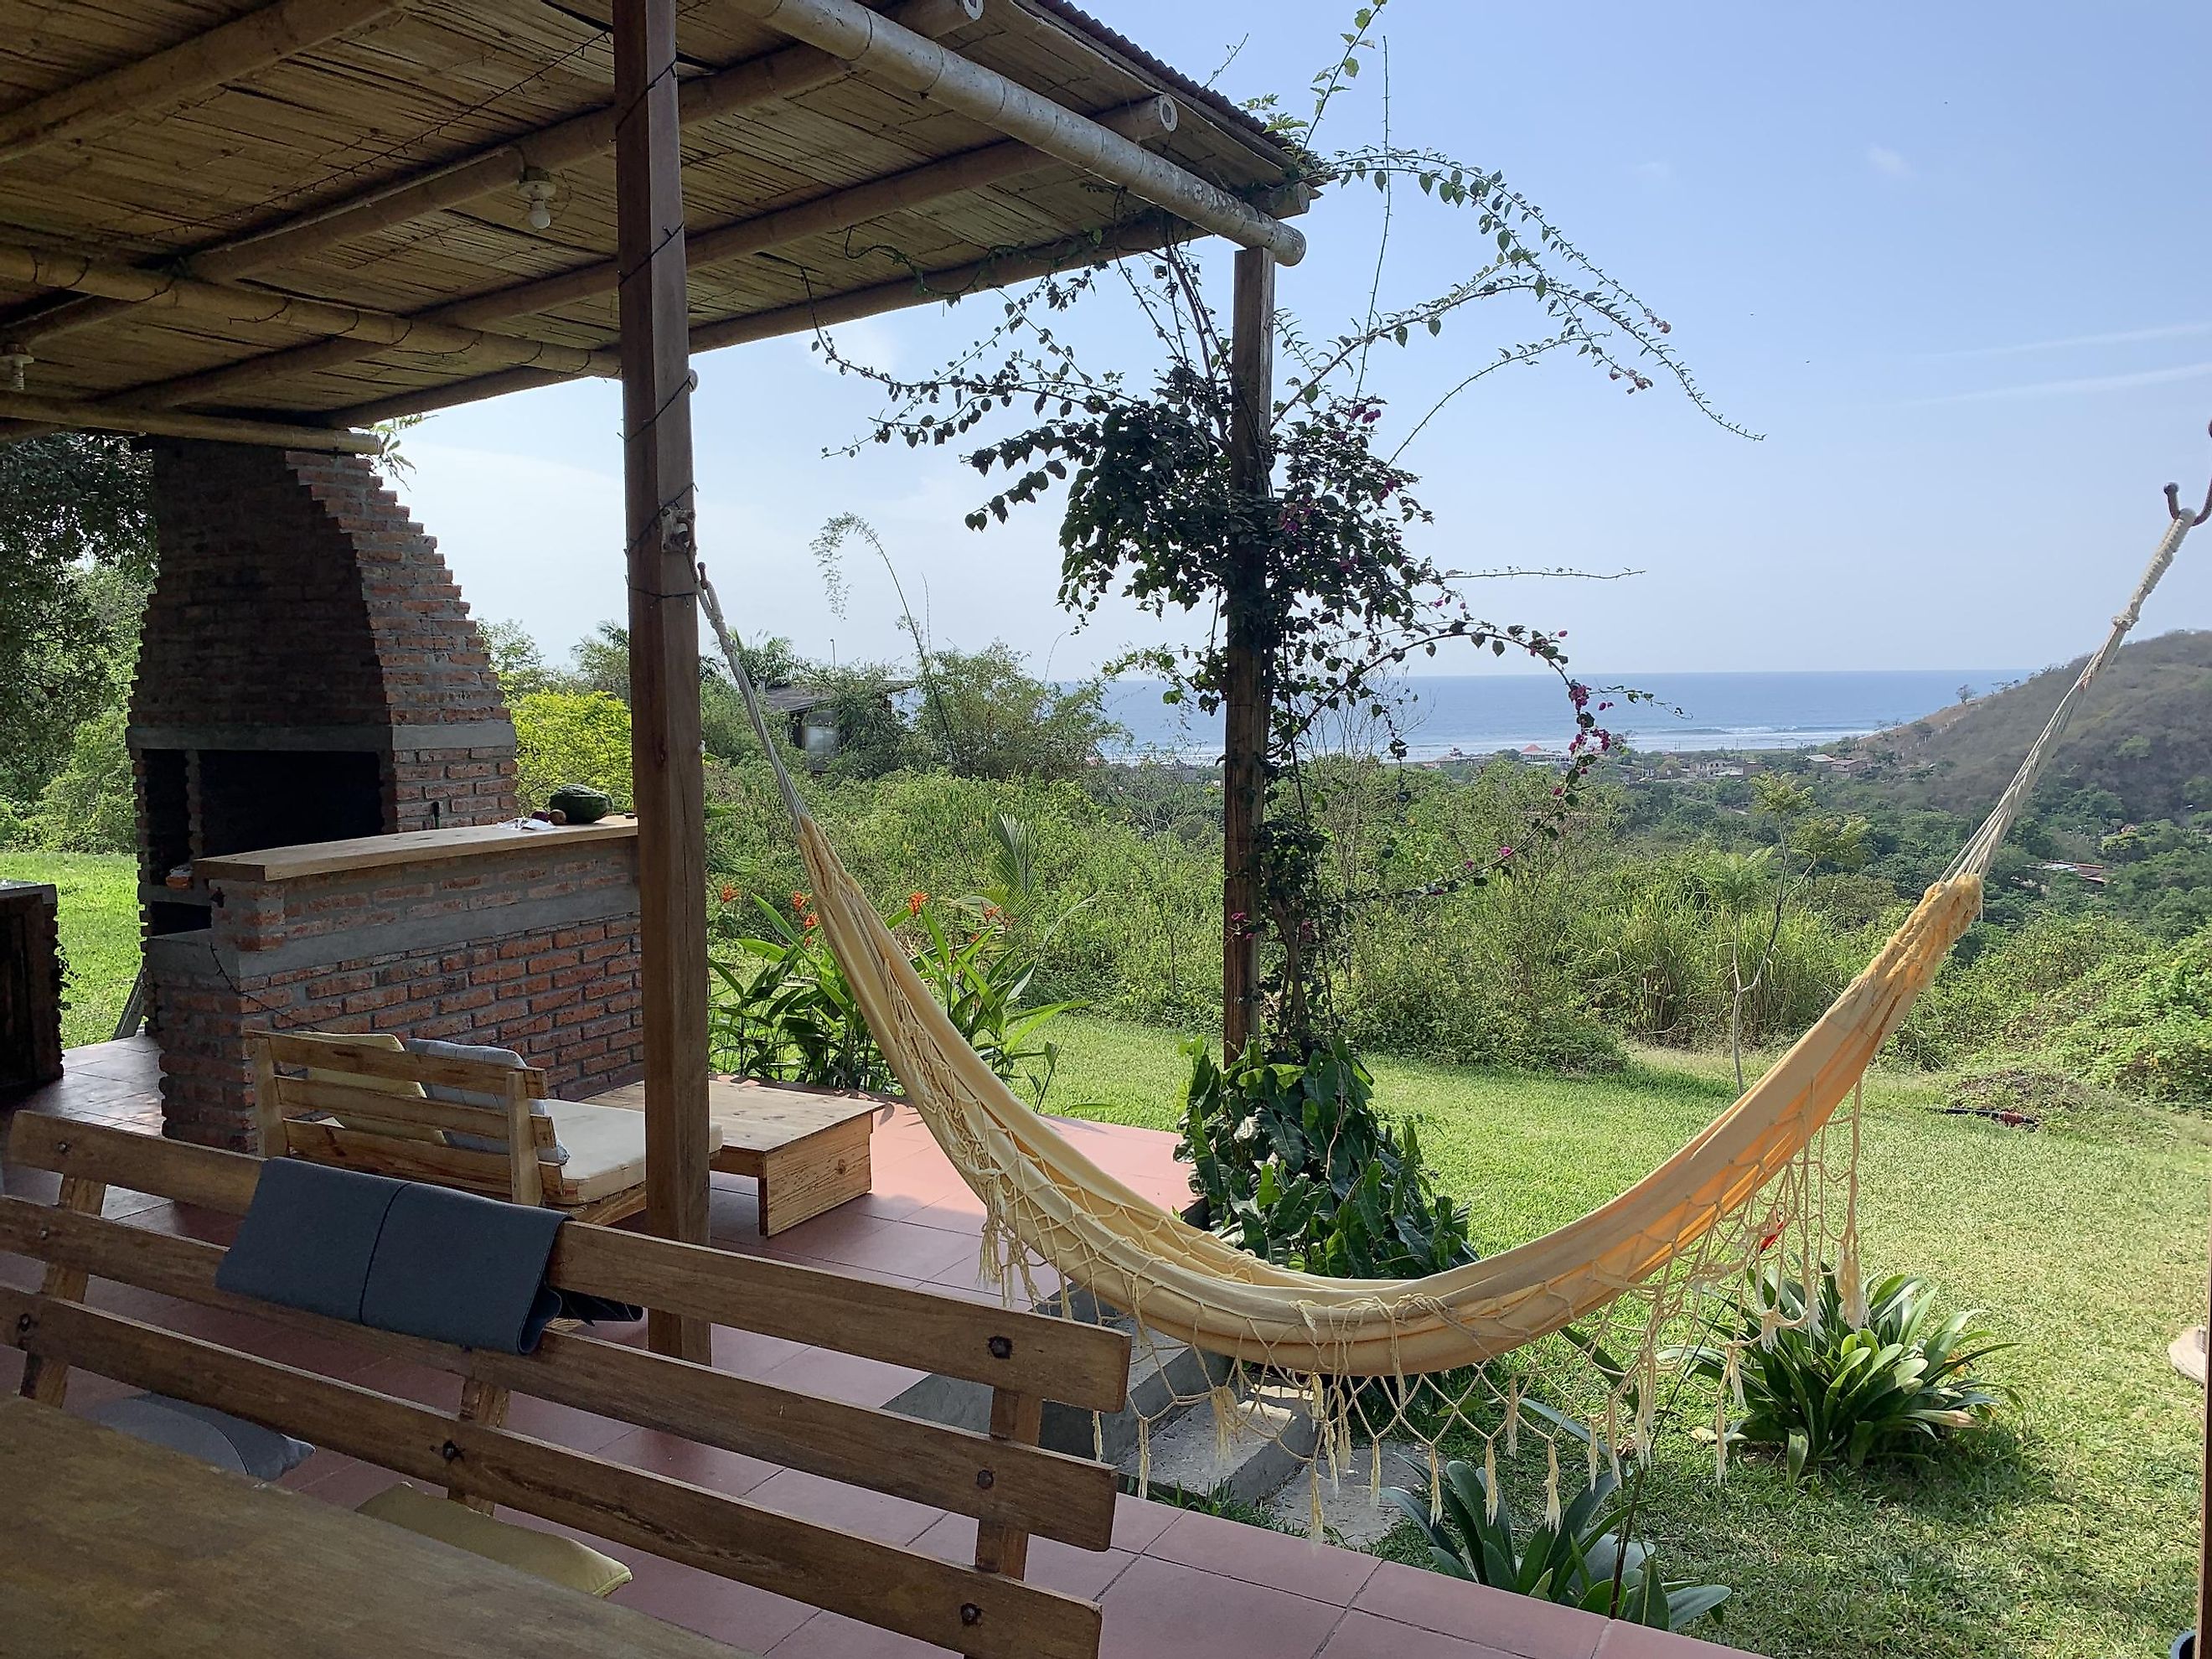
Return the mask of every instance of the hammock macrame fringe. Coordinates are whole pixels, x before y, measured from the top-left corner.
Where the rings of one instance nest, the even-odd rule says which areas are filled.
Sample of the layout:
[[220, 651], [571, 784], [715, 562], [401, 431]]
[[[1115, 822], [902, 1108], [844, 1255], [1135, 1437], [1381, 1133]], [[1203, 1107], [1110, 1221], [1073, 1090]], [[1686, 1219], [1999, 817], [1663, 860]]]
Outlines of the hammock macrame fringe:
[[[1323, 1473], [1334, 1482], [1351, 1462], [1355, 1437], [1370, 1444], [1370, 1489], [1379, 1494], [1382, 1440], [1403, 1437], [1427, 1449], [1432, 1508], [1441, 1504], [1439, 1444], [1479, 1442], [1494, 1504], [1498, 1452], [1514, 1461], [1524, 1429], [1544, 1444], [1546, 1512], [1556, 1521], [1561, 1501], [1560, 1433], [1574, 1432], [1590, 1478], [1650, 1451], [1668, 1332], [1705, 1339], [1699, 1298], [1718, 1295], [1740, 1306], [1750, 1264], [1775, 1261], [1809, 1290], [1832, 1263], [1854, 1326], [1866, 1318], [1858, 1268], [1858, 1088], [1867, 1069], [1981, 910], [1984, 874], [2087, 690], [2122, 644], [2191, 526], [2177, 516], [2111, 632], [2062, 699], [1988, 819], [1868, 965], [1784, 1057], [1679, 1151], [1609, 1202], [1540, 1237], [1467, 1266], [1413, 1280], [1349, 1280], [1301, 1273], [1258, 1259], [1160, 1209], [1098, 1166], [1014, 1094], [962, 1037], [809, 813], [783, 765], [708, 582], [702, 597], [793, 819], [823, 934], [879, 1047], [938, 1143], [984, 1206], [983, 1273], [1008, 1297], [1072, 1309], [1066, 1285], [1133, 1320], [1140, 1344], [1182, 1343], [1302, 1389], [1316, 1430], [1310, 1518], [1319, 1534]], [[1222, 1451], [1261, 1415], [1227, 1383], [1174, 1403], [1209, 1405]], [[1712, 1429], [1716, 1476], [1726, 1470], [1729, 1413], [1741, 1404], [1741, 1339], [1729, 1338]], [[1771, 1304], [1757, 1309], [1762, 1344], [1793, 1321]], [[1139, 1423], [1139, 1490], [1151, 1484], [1151, 1425]], [[1533, 1393], [1564, 1402], [1539, 1415]], [[1815, 1294], [1797, 1320], [1818, 1318]]]

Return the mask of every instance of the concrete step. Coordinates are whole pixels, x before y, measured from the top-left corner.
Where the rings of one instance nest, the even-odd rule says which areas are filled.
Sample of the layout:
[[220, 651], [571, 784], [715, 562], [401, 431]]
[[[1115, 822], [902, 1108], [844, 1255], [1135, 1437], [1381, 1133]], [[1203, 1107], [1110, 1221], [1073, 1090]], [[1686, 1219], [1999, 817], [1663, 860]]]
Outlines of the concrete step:
[[[1288, 1385], [1237, 1383], [1236, 1412], [1226, 1437], [1220, 1432], [1212, 1407], [1205, 1401], [1187, 1408], [1164, 1424], [1154, 1424], [1150, 1437], [1149, 1480], [1153, 1488], [1174, 1488], [1193, 1498], [1222, 1496], [1259, 1505], [1305, 1472], [1318, 1440], [1304, 1389]], [[1115, 1462], [1133, 1482], [1139, 1474], [1139, 1451], [1133, 1444]]]

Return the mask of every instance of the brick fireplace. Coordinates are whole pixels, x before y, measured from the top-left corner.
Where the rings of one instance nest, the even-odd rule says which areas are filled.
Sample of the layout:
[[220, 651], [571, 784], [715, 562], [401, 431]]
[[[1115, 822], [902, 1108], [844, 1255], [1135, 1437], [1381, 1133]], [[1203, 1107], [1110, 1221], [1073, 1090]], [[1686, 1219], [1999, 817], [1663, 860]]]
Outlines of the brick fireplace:
[[161, 1048], [167, 1132], [214, 1145], [249, 1146], [252, 1122], [246, 1033], [267, 1029], [383, 1030], [506, 1043], [551, 1071], [556, 1089], [611, 1087], [637, 1077], [635, 828], [585, 837], [515, 828], [515, 737], [482, 639], [436, 547], [362, 458], [165, 439], [152, 445], [160, 574], [147, 611], [127, 736], [137, 781], [150, 1028]]

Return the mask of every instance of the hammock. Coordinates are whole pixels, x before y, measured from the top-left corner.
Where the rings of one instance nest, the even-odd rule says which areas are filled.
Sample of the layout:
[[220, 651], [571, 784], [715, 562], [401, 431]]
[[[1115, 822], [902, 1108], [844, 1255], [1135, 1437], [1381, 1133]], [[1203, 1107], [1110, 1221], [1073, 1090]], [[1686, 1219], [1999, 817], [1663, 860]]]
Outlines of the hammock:
[[[1983, 875], [2084, 694], [2119, 648], [2195, 521], [2177, 512], [2129, 603], [2057, 706], [1990, 817], [1870, 963], [1779, 1061], [1680, 1150], [1612, 1201], [1537, 1239], [1467, 1266], [1413, 1280], [1352, 1280], [1307, 1274], [1260, 1260], [1157, 1207], [1091, 1162], [995, 1076], [951, 1024], [805, 808], [781, 762], [703, 569], [701, 599], [744, 696], [795, 826], [823, 933], [905, 1094], [986, 1208], [986, 1252], [997, 1274], [1026, 1273], [1032, 1257], [1152, 1332], [1212, 1352], [1309, 1379], [1317, 1403], [1326, 1379], [1396, 1379], [1401, 1417], [1407, 1380], [1480, 1364], [1549, 1336], [1637, 1291], [1647, 1305], [1632, 1352], [1648, 1376], [1658, 1328], [1698, 1286], [1741, 1283], [1742, 1267], [1790, 1232], [1809, 1261], [1834, 1245], [1847, 1296], [1856, 1287], [1856, 1186], [1851, 1180], [1840, 1218], [1827, 1213], [1817, 1139], [1980, 909]], [[1651, 1391], [1625, 1389], [1617, 1376], [1601, 1416], [1629, 1405], [1648, 1443]], [[1520, 1395], [1513, 1383], [1503, 1432], [1514, 1438]]]

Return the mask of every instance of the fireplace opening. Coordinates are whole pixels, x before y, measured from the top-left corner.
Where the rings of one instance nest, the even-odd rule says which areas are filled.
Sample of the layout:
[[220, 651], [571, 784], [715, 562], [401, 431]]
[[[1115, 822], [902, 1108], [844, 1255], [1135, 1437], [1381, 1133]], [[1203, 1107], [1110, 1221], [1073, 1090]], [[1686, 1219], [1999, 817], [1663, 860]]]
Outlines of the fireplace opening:
[[198, 823], [192, 851], [198, 858], [380, 835], [385, 831], [380, 757], [374, 752], [207, 750], [198, 752]]

